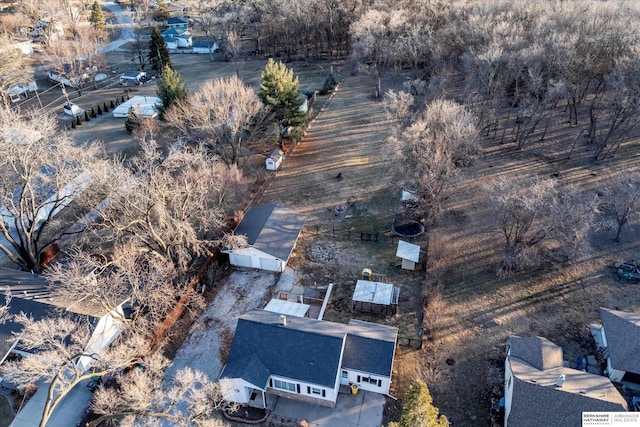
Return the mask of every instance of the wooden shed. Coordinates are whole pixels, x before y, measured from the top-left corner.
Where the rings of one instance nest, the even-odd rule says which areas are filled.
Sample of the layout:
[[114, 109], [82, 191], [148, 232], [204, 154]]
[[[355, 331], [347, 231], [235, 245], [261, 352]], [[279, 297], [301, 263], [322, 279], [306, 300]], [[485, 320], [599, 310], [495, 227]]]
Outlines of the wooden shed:
[[284, 159], [284, 152], [279, 148], [275, 148], [269, 155], [266, 159], [266, 169], [274, 171], [277, 170]]

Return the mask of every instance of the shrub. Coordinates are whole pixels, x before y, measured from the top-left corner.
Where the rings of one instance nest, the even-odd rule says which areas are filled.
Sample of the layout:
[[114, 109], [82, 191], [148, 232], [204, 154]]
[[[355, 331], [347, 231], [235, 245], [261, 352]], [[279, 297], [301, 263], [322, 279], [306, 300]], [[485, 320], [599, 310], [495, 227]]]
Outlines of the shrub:
[[89, 113], [86, 109], [84, 112], [84, 119], [86, 122], [90, 121], [90, 118]]
[[82, 124], [81, 119], [79, 114], [77, 117], [76, 115], [76, 119], [75, 121], [78, 126]]
[[139, 130], [142, 126], [142, 120], [140, 116], [136, 113], [133, 107], [131, 107], [128, 112], [127, 118], [125, 122], [125, 128], [129, 133], [133, 133]]
[[114, 101], [112, 100], [110, 100], [110, 108], [113, 109], [115, 108]]
[[104, 112], [108, 112], [109, 110], [108, 105], [107, 107], [106, 101], [104, 104], [103, 102]]
[[90, 115], [92, 118], [96, 118], [97, 116], [96, 112], [94, 108], [95, 107], [92, 107]]
[[97, 113], [98, 115], [102, 115], [103, 113], [102, 109], [100, 105], [98, 105], [97, 108]]

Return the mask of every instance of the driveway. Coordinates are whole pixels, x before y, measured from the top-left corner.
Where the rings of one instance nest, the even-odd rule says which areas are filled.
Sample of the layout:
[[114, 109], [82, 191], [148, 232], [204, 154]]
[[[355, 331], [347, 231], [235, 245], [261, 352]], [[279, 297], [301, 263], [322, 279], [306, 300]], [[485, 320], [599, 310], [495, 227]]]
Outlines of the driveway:
[[128, 11], [119, 5], [112, 1], [108, 1], [101, 4], [103, 8], [108, 10], [113, 13], [117, 25], [121, 30], [120, 35], [118, 39], [101, 47], [101, 52], [106, 52], [120, 50], [122, 45], [135, 38], [133, 29], [134, 24]]
[[300, 402], [267, 394], [267, 402], [272, 401], [268, 405], [271, 410], [270, 419], [286, 418], [295, 420], [304, 419], [312, 427], [380, 427], [382, 423], [385, 398], [379, 394], [360, 390], [355, 396], [347, 392], [348, 388], [342, 387], [346, 390], [339, 393], [335, 408], [328, 408], [308, 403]]

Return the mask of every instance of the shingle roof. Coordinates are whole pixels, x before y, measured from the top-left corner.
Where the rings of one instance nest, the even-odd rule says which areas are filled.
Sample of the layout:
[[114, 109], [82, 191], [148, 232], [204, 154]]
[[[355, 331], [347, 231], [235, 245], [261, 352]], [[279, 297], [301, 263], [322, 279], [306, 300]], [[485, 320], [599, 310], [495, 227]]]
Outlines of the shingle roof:
[[[583, 411], [627, 411], [627, 405], [625, 400], [608, 378], [568, 368], [562, 367], [562, 349], [542, 337], [514, 337], [510, 338], [510, 351], [508, 362], [513, 375], [513, 389], [510, 414], [508, 418], [508, 427], [537, 427], [541, 426], [578, 427], [582, 425], [581, 417]], [[564, 375], [565, 379], [562, 387], [555, 386], [560, 375]], [[532, 362], [540, 366], [551, 366], [546, 369], [540, 369], [532, 364]], [[557, 366], [558, 349], [560, 354], [560, 366]]]
[[188, 20], [185, 19], [180, 17], [172, 17], [167, 20], [167, 24], [169, 25], [176, 24], [188, 24]]
[[235, 229], [234, 234], [246, 236], [248, 244], [261, 251], [285, 261], [288, 259], [295, 246], [295, 244], [304, 224], [306, 217], [292, 210], [287, 209], [278, 205], [272, 204], [255, 207], [248, 210], [244, 217]]
[[282, 327], [279, 314], [261, 310], [253, 310], [239, 318], [237, 327], [227, 364], [220, 377], [241, 378], [261, 388], [265, 387], [269, 375], [275, 375], [333, 388], [340, 366], [340, 355], [345, 342], [342, 367], [390, 377], [397, 335], [397, 328], [360, 321], [353, 321], [348, 325], [307, 318], [287, 317], [287, 325]]
[[563, 357], [561, 348], [547, 339], [540, 337], [527, 337], [511, 336], [509, 340], [510, 353], [512, 357], [516, 357], [520, 359], [539, 370], [546, 370], [563, 366]]
[[604, 308], [600, 308], [600, 313], [607, 341], [612, 367], [619, 370], [640, 374], [640, 332], [640, 315], [632, 313], [625, 312]]

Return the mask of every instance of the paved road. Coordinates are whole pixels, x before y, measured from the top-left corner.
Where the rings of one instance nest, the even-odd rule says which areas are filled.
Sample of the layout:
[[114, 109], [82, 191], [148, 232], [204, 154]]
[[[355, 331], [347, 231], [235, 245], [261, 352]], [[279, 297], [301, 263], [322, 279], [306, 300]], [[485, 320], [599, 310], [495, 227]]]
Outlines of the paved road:
[[102, 52], [121, 50], [121, 46], [134, 39], [134, 33], [133, 29], [135, 25], [131, 18], [129, 12], [119, 5], [112, 1], [102, 2], [101, 4], [103, 8], [108, 10], [113, 13], [117, 24], [122, 29], [118, 39], [105, 45], [101, 49]]

